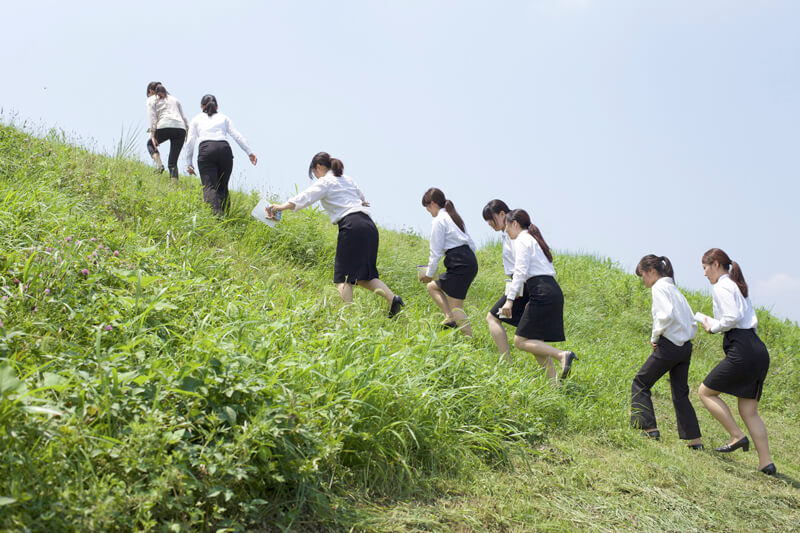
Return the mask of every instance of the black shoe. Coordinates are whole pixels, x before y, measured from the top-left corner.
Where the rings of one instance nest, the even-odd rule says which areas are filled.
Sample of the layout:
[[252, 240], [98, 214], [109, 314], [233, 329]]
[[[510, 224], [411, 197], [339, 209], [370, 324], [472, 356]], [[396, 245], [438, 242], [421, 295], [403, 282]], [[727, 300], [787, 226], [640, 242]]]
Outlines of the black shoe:
[[457, 328], [457, 323], [454, 321], [450, 321], [440, 324], [445, 328], [453, 329]]
[[566, 356], [564, 366], [564, 368], [562, 372], [561, 379], [565, 379], [569, 376], [571, 368], [572, 362], [574, 360], [579, 360], [573, 351], [568, 351]]
[[650, 438], [656, 440], [660, 440], [660, 431], [658, 430], [651, 430], [649, 431], [644, 431], [642, 432], [642, 436]]
[[750, 444], [747, 435], [738, 441], [732, 444], [727, 444], [722, 446], [714, 449], [716, 452], [725, 453], [733, 452], [737, 449], [742, 448], [744, 452], [749, 451]]
[[704, 450], [704, 446], [701, 442], [700, 444], [687, 444], [687, 447], [693, 450], [698, 451], [702, 451]]
[[774, 464], [775, 463], [771, 463], [759, 470], [761, 472], [767, 475], [772, 476], [776, 476], [777, 472], [777, 470]]
[[401, 297], [395, 295], [393, 298], [388, 316], [390, 318], [394, 317], [401, 311], [404, 306], [404, 303]]

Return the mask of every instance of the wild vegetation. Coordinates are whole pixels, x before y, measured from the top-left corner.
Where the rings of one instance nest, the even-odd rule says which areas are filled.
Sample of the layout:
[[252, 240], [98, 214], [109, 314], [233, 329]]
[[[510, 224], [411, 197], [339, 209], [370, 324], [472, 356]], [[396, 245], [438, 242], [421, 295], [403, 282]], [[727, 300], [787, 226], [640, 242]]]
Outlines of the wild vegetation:
[[[691, 453], [677, 439], [666, 378], [654, 389], [663, 441], [649, 442], [628, 427], [630, 381], [648, 352], [650, 292], [609, 260], [558, 253], [555, 263], [565, 296], [568, 346], [581, 356], [569, 380], [553, 388], [532, 358], [515, 351], [513, 365], [501, 362], [482, 319], [503, 285], [499, 245], [479, 251], [481, 270], [467, 301], [475, 332], [473, 340], [436, 327], [440, 319], [415, 274], [415, 265], [427, 257], [427, 242], [416, 234], [382, 230], [378, 266], [385, 281], [408, 303], [397, 320], [387, 320], [385, 300], [361, 291], [352, 306], [343, 307], [331, 282], [336, 227], [314, 209], [288, 215], [273, 230], [248, 217], [256, 197], [234, 193], [230, 216], [219, 220], [203, 205], [198, 181], [184, 177], [176, 186], [144, 164], [123, 156], [107, 157], [74, 146], [57, 130], [37, 137], [24, 129], [0, 125], [0, 528], [11, 531], [280, 531], [505, 531], [560, 530], [703, 531], [796, 530], [800, 525], [800, 467], [797, 456], [800, 328], [759, 309], [760, 333], [773, 358], [762, 406], [780, 476], [776, 480], [757, 473], [754, 454]], [[695, 388], [721, 357], [721, 337], [699, 334], [689, 381]], [[719, 445], [727, 437], [692, 395], [707, 445]], [[708, 294], [686, 293], [693, 309], [712, 314]]]

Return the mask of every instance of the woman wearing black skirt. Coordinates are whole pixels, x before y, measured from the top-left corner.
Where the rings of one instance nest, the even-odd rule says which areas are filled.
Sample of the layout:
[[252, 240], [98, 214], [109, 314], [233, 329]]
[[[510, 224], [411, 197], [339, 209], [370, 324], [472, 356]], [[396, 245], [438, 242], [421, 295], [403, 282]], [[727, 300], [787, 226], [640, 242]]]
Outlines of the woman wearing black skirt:
[[213, 95], [207, 94], [201, 100], [202, 112], [193, 118], [190, 124], [186, 153], [187, 170], [189, 174], [196, 174], [192, 162], [194, 145], [198, 142], [198, 168], [204, 189], [203, 196], [216, 215], [222, 215], [228, 210], [228, 186], [233, 166], [233, 154], [226, 137], [231, 136], [248, 156], [253, 165], [257, 165], [257, 158], [248, 145], [246, 140], [235, 127], [229, 117], [218, 112], [218, 103]]
[[147, 109], [150, 137], [147, 144], [148, 151], [157, 165], [159, 172], [163, 172], [164, 167], [159, 154], [158, 147], [166, 141], [170, 141], [170, 149], [168, 159], [168, 166], [170, 175], [173, 180], [178, 180], [178, 158], [185, 141], [189, 124], [184, 114], [180, 101], [171, 95], [161, 83], [151, 81], [147, 89], [148, 96], [147, 103]]
[[309, 178], [317, 180], [309, 188], [282, 204], [272, 204], [267, 209], [267, 216], [272, 217], [274, 213], [289, 209], [296, 211], [319, 201], [332, 222], [339, 226], [333, 280], [344, 302], [349, 303], [353, 301], [353, 285], [356, 284], [382, 296], [390, 303], [389, 318], [394, 317], [404, 305], [402, 299], [393, 293], [379, 277], [376, 264], [379, 241], [378, 231], [367, 210], [369, 204], [355, 182], [350, 177], [343, 175], [343, 162], [322, 151], [313, 157], [309, 169]]
[[[490, 333], [500, 353], [507, 362], [511, 362], [510, 349], [507, 334], [503, 326], [504, 323], [517, 327], [524, 312], [529, 296], [526, 287], [523, 283], [523, 294], [519, 297], [514, 299], [510, 317], [503, 317], [499, 315], [499, 311], [507, 300], [505, 293], [501, 296], [487, 314], [486, 319]], [[513, 242], [505, 231], [505, 217], [510, 211], [506, 203], [498, 199], [494, 199], [487, 203], [482, 212], [482, 216], [492, 229], [501, 233], [502, 247], [502, 259], [505, 276], [509, 279], [513, 279], [514, 261], [514, 253]]]
[[723, 347], [726, 356], [707, 376], [699, 388], [699, 395], [704, 405], [730, 434], [730, 441], [714, 451], [725, 453], [741, 448], [745, 451], [749, 450], [749, 439], [738, 427], [727, 405], [719, 396], [723, 392], [738, 397], [738, 410], [755, 444], [759, 459], [759, 471], [769, 475], [776, 475], [776, 469], [771, 459], [766, 427], [758, 412], [758, 402], [761, 396], [770, 361], [767, 349], [756, 333], [757, 318], [748, 295], [748, 288], [738, 264], [719, 248], [712, 248], [701, 257], [704, 273], [712, 285], [712, 294], [714, 318], [703, 317], [702, 325], [708, 333], [724, 332]]
[[514, 254], [515, 258], [513, 278], [506, 294], [506, 301], [500, 310], [500, 315], [508, 318], [512, 316], [512, 311], [515, 301], [520, 295], [523, 284], [527, 287], [529, 296], [515, 334], [514, 345], [517, 349], [529, 352], [534, 355], [540, 365], [546, 368], [548, 377], [555, 380], [557, 374], [552, 360], [557, 359], [562, 366], [561, 379], [568, 377], [573, 362], [577, 357], [574, 352], [558, 350], [547, 343], [565, 341], [563, 322], [563, 294], [556, 280], [551, 251], [537, 227], [533, 225], [526, 211], [517, 208], [506, 215], [506, 232], [514, 242]]
[[[467, 292], [478, 271], [478, 263], [474, 252], [475, 244], [466, 232], [464, 223], [451, 201], [447, 199], [441, 189], [429, 188], [422, 197], [422, 204], [433, 218], [430, 242], [430, 253], [426, 271], [419, 278], [421, 282], [426, 283], [427, 291], [445, 316], [442, 325], [449, 328], [459, 328], [464, 335], [471, 336], [471, 328], [468, 317], [464, 311], [463, 307]], [[446, 270], [437, 280], [433, 279], [438, 268], [438, 263], [443, 255]]]

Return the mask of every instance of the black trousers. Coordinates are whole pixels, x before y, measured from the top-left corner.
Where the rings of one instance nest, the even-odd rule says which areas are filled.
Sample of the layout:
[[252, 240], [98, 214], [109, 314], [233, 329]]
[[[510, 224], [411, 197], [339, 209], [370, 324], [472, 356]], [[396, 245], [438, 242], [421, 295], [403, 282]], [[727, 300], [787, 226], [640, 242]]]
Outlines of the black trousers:
[[205, 141], [199, 144], [198, 157], [198, 169], [204, 189], [203, 195], [205, 200], [216, 214], [222, 215], [228, 210], [228, 186], [233, 166], [233, 154], [229, 144], [225, 141]]
[[[177, 167], [178, 159], [186, 138], [186, 130], [179, 128], [162, 128], [156, 130], [155, 135], [157, 141], [159, 145], [168, 140], [170, 141], [170, 150], [168, 158], [168, 167], [170, 174], [173, 178], [178, 178], [178, 171]], [[148, 139], [147, 146], [148, 153], [152, 156], [159, 151], [153, 144], [152, 139]]]
[[679, 438], [689, 440], [702, 437], [695, 411], [689, 399], [688, 375], [692, 348], [691, 342], [678, 346], [662, 336], [658, 341], [657, 346], [636, 375], [631, 388], [632, 405], [631, 414], [631, 425], [636, 428], [649, 429], [658, 427], [651, 399], [651, 388], [664, 374], [669, 373], [673, 405], [676, 413]]

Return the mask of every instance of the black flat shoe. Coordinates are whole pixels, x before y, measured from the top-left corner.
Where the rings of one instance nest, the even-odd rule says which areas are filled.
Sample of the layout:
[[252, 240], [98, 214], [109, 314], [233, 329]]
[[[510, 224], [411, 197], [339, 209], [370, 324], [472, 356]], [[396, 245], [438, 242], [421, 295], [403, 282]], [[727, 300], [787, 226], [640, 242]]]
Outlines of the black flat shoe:
[[457, 328], [457, 323], [454, 321], [449, 321], [441, 324], [442, 327], [446, 328], [453, 329]]
[[565, 379], [569, 376], [571, 368], [572, 362], [574, 360], [578, 360], [578, 358], [573, 351], [569, 351], [566, 356], [564, 366], [564, 368], [562, 372], [561, 379]]
[[729, 453], [734, 451], [737, 449], [742, 448], [744, 452], [749, 451], [750, 444], [747, 435], [738, 441], [732, 444], [727, 444], [717, 448], [715, 448], [715, 451], [721, 453]]
[[691, 449], [696, 451], [700, 451], [704, 450], [704, 446], [701, 442], [701, 444], [687, 444], [687, 447]]
[[388, 316], [389, 318], [393, 318], [401, 311], [404, 306], [404, 303], [401, 297], [395, 295], [393, 299], [391, 304], [390, 309]]
[[771, 463], [759, 470], [761, 472], [765, 474], [770, 476], [774, 476], [777, 474], [777, 470], [774, 464], [775, 463]]
[[652, 430], [648, 431], [642, 431], [642, 436], [650, 438], [654, 440], [660, 440], [660, 431], [658, 430]]

